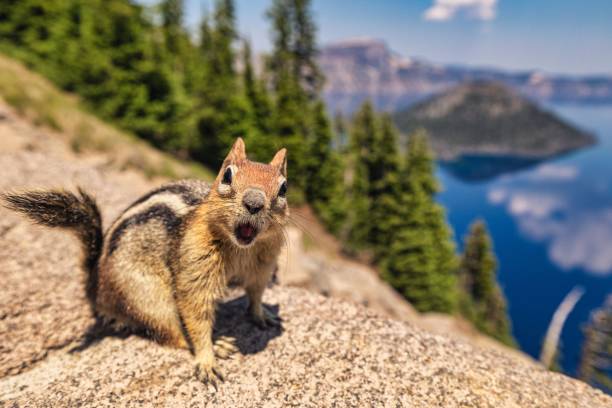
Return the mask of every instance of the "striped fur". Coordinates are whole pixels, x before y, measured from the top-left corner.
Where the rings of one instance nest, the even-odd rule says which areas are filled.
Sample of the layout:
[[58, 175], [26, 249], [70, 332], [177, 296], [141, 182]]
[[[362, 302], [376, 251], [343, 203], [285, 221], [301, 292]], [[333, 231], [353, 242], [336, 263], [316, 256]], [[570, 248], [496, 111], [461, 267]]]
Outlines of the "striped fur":
[[97, 264], [101, 252], [103, 235], [101, 215], [94, 198], [80, 188], [76, 194], [65, 190], [39, 191], [31, 191], [23, 193], [5, 194], [0, 197], [6, 207], [26, 216], [35, 223], [46, 226], [63, 228], [74, 232], [81, 242], [83, 250], [82, 268], [87, 273], [86, 282], [86, 291], [90, 306], [95, 314], [95, 306], [97, 290]]

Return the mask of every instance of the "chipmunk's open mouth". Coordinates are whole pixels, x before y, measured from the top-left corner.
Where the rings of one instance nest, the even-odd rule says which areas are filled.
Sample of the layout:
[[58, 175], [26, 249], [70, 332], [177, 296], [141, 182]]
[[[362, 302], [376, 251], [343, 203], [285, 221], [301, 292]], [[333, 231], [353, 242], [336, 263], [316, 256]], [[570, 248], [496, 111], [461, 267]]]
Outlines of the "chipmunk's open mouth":
[[237, 240], [241, 245], [249, 245], [254, 240], [258, 233], [257, 228], [249, 223], [239, 223], [236, 227], [234, 232]]

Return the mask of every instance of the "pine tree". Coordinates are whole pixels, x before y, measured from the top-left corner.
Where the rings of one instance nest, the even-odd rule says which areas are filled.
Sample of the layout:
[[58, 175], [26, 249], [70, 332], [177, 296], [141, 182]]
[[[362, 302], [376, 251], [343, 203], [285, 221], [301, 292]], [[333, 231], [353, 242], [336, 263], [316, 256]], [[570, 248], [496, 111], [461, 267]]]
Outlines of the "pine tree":
[[389, 214], [390, 219], [389, 223], [393, 226], [389, 232], [390, 245], [382, 261], [383, 276], [421, 312], [433, 311], [449, 313], [455, 311], [457, 294], [456, 286], [454, 245], [441, 208], [435, 201], [434, 195], [437, 190], [433, 168], [432, 156], [423, 133], [410, 135], [404, 164], [400, 174], [400, 190], [395, 211]]
[[172, 54], [177, 55], [183, 51], [183, 42], [185, 38], [185, 34], [183, 28], [184, 8], [184, 4], [183, 0], [163, 0], [160, 5], [162, 21], [162, 27], [164, 32], [166, 49]]
[[334, 116], [333, 124], [335, 135], [336, 133], [335, 143], [334, 147], [341, 152], [345, 152], [347, 148], [349, 138], [346, 121], [341, 111], [337, 111]]
[[286, 0], [274, 0], [271, 5], [266, 14], [272, 25], [272, 34], [273, 52], [267, 57], [267, 67], [270, 74], [273, 87], [276, 93], [285, 86], [284, 82], [290, 79], [292, 75], [292, 59], [291, 44], [293, 36], [293, 29], [291, 19], [291, 10], [290, 3]]
[[427, 205], [427, 196], [420, 189], [410, 193], [402, 192], [398, 205], [398, 212], [390, 216], [395, 224], [395, 228], [392, 232], [391, 244], [382, 262], [383, 276], [389, 283], [421, 312], [434, 311], [449, 311], [447, 294], [440, 291], [434, 286], [434, 276], [437, 272], [435, 265], [435, 254], [433, 250], [433, 240], [431, 232], [424, 227], [423, 220]]
[[[182, 133], [179, 125], [182, 121], [176, 120], [183, 112], [180, 81], [164, 59], [158, 56], [153, 26], [144, 16], [143, 8], [127, 0], [91, 0], [86, 2], [78, 0], [26, 0], [17, 2], [3, 2], [1, 11], [6, 17], [6, 21], [0, 22], [0, 41], [4, 50], [28, 63], [65, 89], [78, 93], [99, 116], [114, 122], [163, 148], [169, 140]], [[5, 33], [4, 29], [11, 29], [12, 34]]]
[[355, 115], [351, 125], [349, 147], [350, 167], [351, 171], [349, 195], [351, 204], [348, 219], [348, 234], [347, 239], [349, 246], [355, 249], [363, 249], [368, 247], [370, 243], [370, 235], [372, 227], [370, 220], [370, 213], [372, 206], [370, 195], [372, 187], [370, 182], [372, 170], [375, 165], [374, 149], [377, 141], [379, 128], [377, 118], [371, 103], [367, 100]]
[[198, 54], [190, 39], [187, 31], [184, 26], [184, 0], [162, 0], [158, 7], [161, 21], [160, 31], [162, 35], [153, 36], [155, 43], [155, 58], [156, 64], [168, 78], [171, 92], [176, 103], [174, 111], [166, 118], [162, 137], [163, 142], [157, 145], [182, 157], [188, 157], [190, 151], [197, 142], [195, 105], [194, 90], [202, 86], [203, 82], [202, 64]]
[[464, 293], [461, 300], [461, 311], [467, 318], [474, 322], [481, 331], [507, 344], [513, 344], [509, 319], [506, 308], [506, 303], [503, 293], [496, 280], [496, 274], [497, 262], [493, 251], [492, 242], [483, 221], [479, 220], [473, 223], [465, 240], [465, 246], [459, 271], [460, 283]]
[[[201, 23], [202, 44], [206, 41], [210, 42], [209, 48], [201, 47], [203, 61], [205, 62], [206, 80], [201, 91], [201, 101], [199, 117], [197, 121], [197, 128], [199, 135], [198, 145], [194, 150], [194, 155], [197, 159], [214, 168], [220, 165], [226, 152], [237, 137], [247, 135], [250, 131], [248, 121], [248, 105], [246, 99], [241, 93], [237, 75], [234, 65], [235, 56], [233, 46], [236, 37], [234, 4], [232, 0], [218, 0], [214, 12], [214, 24], [212, 28], [208, 28], [206, 22]], [[211, 30], [209, 38], [207, 30]]]
[[275, 95], [273, 129], [279, 143], [288, 148], [291, 155], [289, 163], [289, 172], [292, 176], [293, 192], [305, 190], [307, 181], [305, 177], [308, 158], [308, 146], [313, 136], [314, 116], [316, 116], [315, 107], [323, 81], [316, 60], [317, 51], [315, 38], [316, 29], [310, 8], [310, 0], [274, 0], [266, 15], [272, 24], [272, 36], [273, 50], [267, 61], [268, 72]]
[[311, 0], [292, 0], [293, 7], [294, 33], [294, 45], [292, 51], [294, 55], [294, 74], [297, 80], [308, 96], [312, 100], [317, 98], [323, 85], [323, 76], [316, 61], [318, 50], [316, 46], [316, 27], [313, 21], [310, 9]]
[[272, 132], [272, 103], [264, 82], [256, 77], [253, 69], [252, 62], [251, 48], [248, 41], [244, 41], [242, 57], [243, 59], [243, 84], [245, 95], [247, 100], [250, 119], [252, 129], [246, 141], [249, 146], [249, 154], [255, 159], [263, 162], [271, 159], [276, 151], [281, 147]]
[[293, 199], [299, 201], [304, 198], [295, 195], [296, 193], [303, 192], [306, 186], [305, 171], [308, 139], [311, 126], [310, 119], [311, 109], [307, 95], [301, 85], [300, 79], [296, 75], [295, 40], [296, 36], [294, 0], [274, 0], [266, 15], [272, 24], [272, 40], [274, 47], [272, 52], [267, 61], [268, 72], [275, 95], [273, 122], [273, 131], [279, 143], [288, 149], [290, 156], [288, 172], [291, 174]]
[[422, 128], [417, 130], [410, 135], [406, 153], [405, 170], [408, 176], [415, 175], [414, 180], [419, 188], [420, 188], [428, 195], [432, 197], [441, 190], [435, 175], [434, 162], [433, 154], [429, 146], [427, 132]]
[[48, 58], [56, 62], [59, 56], [55, 54], [57, 43], [57, 34], [62, 31], [69, 22], [70, 12], [75, 6], [74, 1], [44, 0], [30, 0], [24, 1], [14, 0], [0, 1], [0, 38], [5, 43], [14, 45], [9, 49], [3, 47], [5, 51], [22, 59], [42, 70], [45, 75], [51, 75], [57, 80], [56, 67], [46, 67], [44, 63]]
[[610, 394], [612, 391], [612, 295], [609, 295], [603, 306], [591, 313], [590, 321], [584, 328], [584, 341], [581, 356], [578, 376], [582, 380], [594, 386], [600, 387]]
[[382, 257], [389, 244], [389, 231], [391, 227], [389, 215], [397, 204], [399, 179], [398, 174], [400, 160], [398, 150], [398, 134], [389, 115], [377, 116], [370, 102], [366, 101], [355, 116], [351, 129], [351, 138], [349, 144], [352, 160], [352, 188], [351, 198], [352, 206], [350, 228], [350, 241], [355, 248], [367, 248], [372, 249], [376, 258]]
[[[429, 227], [433, 233], [437, 265], [436, 269], [440, 271], [453, 271], [457, 269], [457, 259], [455, 252], [454, 236], [447, 222], [444, 208], [435, 202], [435, 196], [441, 189], [435, 174], [433, 151], [429, 148], [427, 132], [423, 129], [417, 129], [410, 137], [406, 171], [408, 175], [417, 174], [418, 183], [420, 187], [429, 197], [432, 203], [425, 215]], [[449, 292], [454, 292], [452, 279], [447, 279], [447, 275], [441, 272], [439, 285], [448, 287]]]
[[[214, 29], [212, 36], [210, 70], [210, 74], [217, 79], [227, 83], [233, 87], [235, 86], [235, 67], [234, 69], [235, 55], [233, 45], [237, 37], [237, 32], [235, 26], [235, 8], [233, 0], [217, 0], [214, 15]], [[231, 91], [231, 88], [226, 91]]]
[[308, 183], [305, 190], [306, 198], [325, 225], [333, 233], [338, 233], [343, 225], [346, 215], [346, 200], [344, 188], [344, 170], [341, 159], [337, 152], [332, 149], [333, 134], [330, 122], [322, 102], [317, 102], [314, 110], [315, 114], [313, 126], [313, 137], [309, 146], [307, 167], [306, 165]]
[[211, 21], [210, 20], [210, 16], [208, 12], [205, 12], [201, 17], [199, 25], [199, 42], [198, 46], [202, 56], [204, 58], [208, 55], [213, 46]]
[[369, 221], [371, 225], [368, 242], [373, 248], [377, 258], [382, 260], [389, 247], [389, 233], [394, 227], [394, 220], [388, 216], [395, 212], [399, 193], [399, 171], [400, 159], [398, 151], [398, 132], [394, 125], [390, 116], [386, 114], [380, 118], [379, 128], [372, 150], [373, 161], [369, 176], [369, 195], [371, 206]]

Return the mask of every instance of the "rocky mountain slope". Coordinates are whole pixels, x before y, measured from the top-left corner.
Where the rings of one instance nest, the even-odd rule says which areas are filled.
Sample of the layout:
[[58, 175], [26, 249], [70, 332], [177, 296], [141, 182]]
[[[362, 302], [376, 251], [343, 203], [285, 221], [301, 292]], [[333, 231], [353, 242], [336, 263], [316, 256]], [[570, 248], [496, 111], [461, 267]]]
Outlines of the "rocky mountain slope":
[[391, 51], [384, 41], [367, 38], [350, 40], [328, 45], [322, 49], [319, 61], [326, 78], [325, 97], [331, 112], [339, 110], [349, 113], [355, 110], [364, 99], [370, 98], [379, 110], [395, 111], [406, 107], [429, 96], [442, 92], [458, 84], [469, 81], [482, 80], [499, 81], [533, 100], [560, 103], [577, 103], [608, 104], [612, 103], [612, 75], [587, 76], [583, 77], [554, 75], [536, 71], [510, 72], [487, 68], [477, 68], [436, 64], [423, 60], [403, 57]]
[[[394, 320], [354, 302], [328, 298], [297, 288], [274, 286], [263, 299], [280, 313], [284, 320], [282, 330], [260, 331], [244, 319], [245, 300], [236, 293], [220, 306], [216, 333], [236, 337], [241, 353], [234, 359], [220, 362], [228, 380], [217, 391], [194, 380], [190, 354], [158, 346], [146, 339], [91, 330], [94, 322], [86, 304], [78, 262], [78, 247], [73, 236], [35, 226], [0, 208], [0, 278], [4, 286], [0, 296], [0, 406], [115, 406], [134, 405], [195, 406], [364, 406], [508, 406], [603, 407], [612, 405], [612, 399], [583, 383], [546, 370], [518, 355], [482, 348], [422, 330], [409, 323]], [[115, 168], [103, 154], [75, 155], [53, 131], [33, 127], [0, 104], [0, 191], [16, 188], [83, 185], [98, 197], [106, 224], [131, 201], [154, 185], [137, 170]], [[288, 279], [292, 263], [298, 262], [290, 253], [278, 279]]]
[[508, 156], [535, 159], [545, 159], [596, 143], [592, 135], [584, 133], [550, 113], [541, 109], [521, 96], [502, 85], [494, 82], [479, 81], [460, 85], [407, 109], [394, 114], [395, 123], [403, 134], [409, 134], [419, 128], [427, 129], [432, 147], [439, 158], [448, 160], [459, 156], [470, 155]]

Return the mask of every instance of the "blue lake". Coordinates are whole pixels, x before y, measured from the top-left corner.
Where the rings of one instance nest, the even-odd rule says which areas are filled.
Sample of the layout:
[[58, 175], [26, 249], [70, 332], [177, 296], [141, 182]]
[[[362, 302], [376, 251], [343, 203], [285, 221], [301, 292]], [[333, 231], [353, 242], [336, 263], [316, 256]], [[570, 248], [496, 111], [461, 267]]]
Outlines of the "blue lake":
[[553, 160], [538, 163], [508, 158], [496, 162], [479, 158], [468, 158], [453, 166], [439, 166], [438, 174], [445, 188], [438, 199], [448, 209], [448, 218], [460, 242], [474, 219], [481, 218], [486, 221], [493, 238], [499, 263], [498, 279], [506, 295], [513, 324], [513, 333], [522, 350], [537, 359], [546, 330], [554, 312], [567, 293], [577, 284], [586, 291], [570, 315], [562, 331], [560, 363], [566, 374], [575, 375], [578, 366], [583, 337], [581, 328], [588, 321], [590, 312], [603, 304], [607, 294], [612, 293], [612, 107], [548, 107], [564, 119], [596, 135], [599, 141], [597, 145]]

